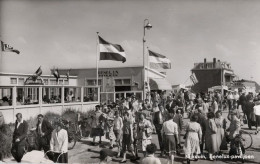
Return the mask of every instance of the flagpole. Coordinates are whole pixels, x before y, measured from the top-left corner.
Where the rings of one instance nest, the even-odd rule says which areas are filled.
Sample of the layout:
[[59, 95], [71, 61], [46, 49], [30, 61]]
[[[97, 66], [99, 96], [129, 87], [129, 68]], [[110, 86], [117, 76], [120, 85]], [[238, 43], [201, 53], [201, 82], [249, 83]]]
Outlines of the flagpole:
[[[150, 82], [149, 84], [150, 80], [149, 75], [150, 66], [149, 62], [150, 64], [149, 55], [148, 53], [147, 62], [147, 84], [148, 92], [150, 92], [150, 84], [149, 86]], [[147, 97], [149, 100], [150, 103], [150, 96], [149, 95], [151, 94], [148, 94], [148, 97]], [[148, 52], [149, 51], [149, 47], [147, 47]]]
[[97, 32], [97, 45], [96, 54], [97, 52], [96, 56], [97, 54], [96, 59], [96, 85], [98, 88], [98, 74], [99, 60], [100, 53], [99, 52], [99, 39], [98, 35], [99, 37], [99, 32]]

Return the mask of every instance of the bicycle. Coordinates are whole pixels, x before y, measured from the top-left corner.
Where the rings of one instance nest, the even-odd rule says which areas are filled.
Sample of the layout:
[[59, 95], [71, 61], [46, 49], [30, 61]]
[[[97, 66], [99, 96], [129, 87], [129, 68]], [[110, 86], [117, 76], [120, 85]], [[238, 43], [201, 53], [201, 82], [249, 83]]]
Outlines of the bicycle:
[[249, 132], [242, 130], [240, 130], [240, 134], [242, 139], [242, 141], [241, 141], [245, 149], [247, 149], [251, 147], [253, 143], [253, 140], [251, 134]]
[[57, 120], [62, 123], [64, 129], [67, 130], [68, 134], [68, 150], [70, 150], [74, 148], [76, 144], [76, 142], [81, 140], [81, 135], [78, 124], [61, 118]]

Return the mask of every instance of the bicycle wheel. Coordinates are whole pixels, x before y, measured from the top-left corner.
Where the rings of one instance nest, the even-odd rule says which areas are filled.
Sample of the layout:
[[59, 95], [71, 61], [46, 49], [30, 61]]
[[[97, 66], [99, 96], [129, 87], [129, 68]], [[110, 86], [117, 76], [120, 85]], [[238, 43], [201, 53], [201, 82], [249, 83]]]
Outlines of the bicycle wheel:
[[242, 143], [245, 149], [247, 149], [251, 147], [253, 143], [253, 140], [251, 134], [245, 131], [240, 130], [242, 131], [240, 131], [241, 134], [242, 140], [243, 138]]
[[74, 148], [76, 144], [77, 140], [74, 134], [70, 134], [69, 137], [68, 150], [70, 150]]

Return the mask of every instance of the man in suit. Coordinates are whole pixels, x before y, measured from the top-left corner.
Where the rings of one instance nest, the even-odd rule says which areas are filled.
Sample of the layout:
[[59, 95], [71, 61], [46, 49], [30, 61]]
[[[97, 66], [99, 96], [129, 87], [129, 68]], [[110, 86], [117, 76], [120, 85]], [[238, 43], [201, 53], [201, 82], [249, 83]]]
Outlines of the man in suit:
[[37, 146], [38, 150], [39, 150], [43, 149], [45, 153], [50, 150], [50, 146], [51, 134], [53, 130], [53, 128], [50, 123], [49, 121], [45, 120], [43, 115], [41, 114], [39, 114], [37, 118], [38, 120], [36, 127], [37, 137]]
[[13, 156], [17, 162], [21, 162], [21, 160], [25, 152], [26, 138], [28, 130], [28, 126], [27, 122], [23, 120], [22, 115], [21, 113], [17, 113], [16, 116], [17, 119], [15, 123], [15, 129], [13, 135], [13, 144], [11, 150], [11, 152]]
[[169, 113], [171, 113], [175, 112], [175, 109], [174, 109], [177, 105], [176, 100], [174, 100], [174, 97], [170, 96], [169, 95], [168, 100], [169, 100], [167, 104], [166, 103], [166, 108]]

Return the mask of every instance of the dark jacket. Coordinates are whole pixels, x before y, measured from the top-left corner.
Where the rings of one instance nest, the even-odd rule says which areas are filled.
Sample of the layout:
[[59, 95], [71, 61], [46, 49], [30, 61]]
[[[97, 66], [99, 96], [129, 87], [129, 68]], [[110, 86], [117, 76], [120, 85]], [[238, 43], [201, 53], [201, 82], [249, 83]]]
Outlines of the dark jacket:
[[20, 144], [25, 144], [26, 138], [28, 131], [28, 123], [25, 121], [24, 121], [20, 124], [18, 128], [17, 127], [18, 122], [16, 121], [15, 125], [15, 129], [13, 135], [13, 143], [15, 143], [15, 141], [18, 137], [20, 141], [19, 145]]
[[[44, 137], [46, 137], [46, 138], [49, 142], [51, 140], [51, 136], [53, 129], [53, 128], [50, 123], [49, 121], [45, 120], [43, 120], [42, 125], [42, 131], [44, 134], [43, 138]], [[39, 121], [36, 126], [37, 126], [36, 131], [38, 134]]]
[[176, 111], [174, 109], [177, 104], [176, 100], [173, 100], [170, 106], [170, 102], [167, 103], [165, 108], [166, 108], [169, 113], [173, 113], [171, 112]]

